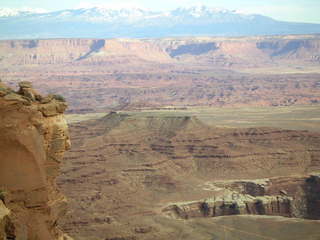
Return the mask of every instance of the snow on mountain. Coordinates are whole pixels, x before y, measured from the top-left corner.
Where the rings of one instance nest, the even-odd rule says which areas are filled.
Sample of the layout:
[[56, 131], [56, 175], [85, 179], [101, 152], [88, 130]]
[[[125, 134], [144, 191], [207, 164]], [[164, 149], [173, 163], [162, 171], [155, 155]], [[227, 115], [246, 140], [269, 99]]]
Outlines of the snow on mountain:
[[47, 12], [41, 9], [18, 9], [0, 8], [0, 17], [23, 17], [29, 15], [37, 16], [41, 17], [45, 16], [48, 18], [53, 18], [61, 20], [75, 18], [72, 20], [79, 20], [91, 22], [104, 21], [108, 22], [115, 21], [120, 19], [125, 20], [133, 20], [140, 21], [146, 19], [162, 18], [164, 17], [169, 18], [169, 17], [178, 19], [193, 18], [209, 18], [213, 19], [218, 18], [222, 19], [232, 16], [237, 16], [242, 18], [249, 17], [251, 15], [237, 14], [236, 12], [225, 9], [211, 8], [204, 6], [193, 6], [195, 7], [181, 8], [166, 12], [155, 11], [139, 8], [116, 8], [96, 7], [86, 8], [70, 9], [51, 12]]
[[235, 11], [226, 10], [228, 9], [214, 8], [210, 8], [205, 6], [199, 5], [201, 6], [195, 6], [184, 8], [178, 8], [173, 11], [173, 14], [176, 15], [190, 16], [198, 18], [201, 17], [206, 17], [214, 15], [229, 14], [231, 14]]
[[0, 17], [12, 17], [23, 16], [33, 14], [38, 14], [47, 12], [46, 10], [38, 8], [33, 9], [31, 8], [23, 8], [19, 9], [9, 8], [0, 8]]
[[14, 9], [0, 8], [0, 38], [4, 39], [17, 38], [85, 37], [101, 38], [110, 37], [161, 37], [174, 36], [217, 35], [229, 36], [250, 35], [291, 34], [297, 34], [320, 33], [320, 24], [314, 24], [294, 23], [277, 21], [271, 18], [262, 15], [242, 13], [236, 10], [231, 10], [215, 8], [204, 6], [183, 7], [168, 11], [156, 11], [134, 7], [120, 8], [89, 6], [91, 7], [85, 7], [48, 12], [41, 9]]
[[80, 20], [84, 20], [90, 22], [94, 22], [101, 21], [99, 22], [107, 21], [105, 22], [115, 21], [123, 19], [130, 20], [140, 20], [149, 18], [157, 14], [156, 12], [144, 10], [144, 9], [137, 8], [133, 8], [127, 9], [123, 8], [119, 9], [105, 8], [93, 7], [95, 8], [85, 8], [70, 10], [67, 11], [71, 12], [72, 10], [72, 16], [77, 18]]

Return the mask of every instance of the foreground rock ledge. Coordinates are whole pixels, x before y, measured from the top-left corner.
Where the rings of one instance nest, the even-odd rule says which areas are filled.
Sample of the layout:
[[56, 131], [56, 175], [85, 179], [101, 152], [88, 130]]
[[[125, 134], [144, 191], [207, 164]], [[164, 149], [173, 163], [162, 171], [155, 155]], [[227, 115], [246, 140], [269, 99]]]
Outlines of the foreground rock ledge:
[[23, 82], [19, 84], [20, 90], [15, 92], [0, 82], [0, 188], [1, 197], [0, 202], [4, 204], [1, 209], [8, 209], [2, 215], [0, 221], [0, 236], [4, 239], [43, 240], [70, 239], [57, 228], [57, 221], [66, 211], [66, 198], [58, 191], [55, 180], [59, 173], [59, 165], [66, 150], [70, 148], [70, 143], [67, 125], [63, 113], [67, 106], [62, 97], [55, 95], [43, 97], [34, 90], [29, 82]]

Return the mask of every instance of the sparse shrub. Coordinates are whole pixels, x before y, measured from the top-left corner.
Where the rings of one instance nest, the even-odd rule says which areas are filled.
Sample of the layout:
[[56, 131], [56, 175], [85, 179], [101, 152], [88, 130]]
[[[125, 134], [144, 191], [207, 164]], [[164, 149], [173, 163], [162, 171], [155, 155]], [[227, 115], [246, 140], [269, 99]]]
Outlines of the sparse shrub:
[[0, 95], [3, 96], [8, 94], [14, 91], [12, 89], [0, 87]]
[[4, 190], [0, 190], [0, 200], [4, 201], [6, 193]]
[[58, 100], [56, 101], [66, 102], [65, 98], [61, 95], [57, 94], [54, 94], [53, 97], [53, 99]]

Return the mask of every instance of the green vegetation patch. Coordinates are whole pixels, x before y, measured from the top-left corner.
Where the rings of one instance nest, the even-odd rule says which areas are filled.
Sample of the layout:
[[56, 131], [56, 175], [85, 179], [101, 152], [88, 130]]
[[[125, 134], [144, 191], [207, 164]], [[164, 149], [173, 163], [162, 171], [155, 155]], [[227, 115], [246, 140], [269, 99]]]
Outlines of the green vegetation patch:
[[66, 102], [65, 98], [61, 95], [57, 94], [54, 94], [53, 97], [53, 99], [58, 100], [56, 101]]
[[0, 200], [4, 201], [6, 193], [6, 191], [2, 190], [0, 190]]

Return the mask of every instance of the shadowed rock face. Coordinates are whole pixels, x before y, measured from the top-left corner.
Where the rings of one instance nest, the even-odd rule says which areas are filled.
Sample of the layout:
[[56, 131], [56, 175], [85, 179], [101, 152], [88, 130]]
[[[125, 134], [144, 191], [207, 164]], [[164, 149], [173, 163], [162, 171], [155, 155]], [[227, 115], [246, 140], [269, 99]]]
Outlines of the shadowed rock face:
[[299, 51], [309, 51], [313, 49], [317, 49], [319, 47], [319, 43], [317, 42], [305, 40], [290, 40], [288, 41], [274, 41], [258, 42], [257, 44], [257, 48], [262, 50], [263, 51], [269, 52], [271, 57], [294, 55], [295, 54]]
[[77, 60], [79, 61], [84, 59], [90, 56], [90, 54], [94, 53], [95, 52], [99, 52], [99, 50], [105, 46], [105, 40], [97, 40], [95, 41], [94, 41], [90, 47], [90, 51], [84, 55], [78, 58]]
[[218, 49], [215, 43], [200, 43], [196, 44], [188, 44], [180, 46], [176, 49], [173, 49], [169, 52], [171, 57], [174, 57], [185, 54], [198, 55], [205, 54], [211, 51]]
[[307, 179], [305, 186], [306, 194], [305, 193], [306, 201], [306, 205], [307, 209], [306, 214], [309, 218], [318, 219], [320, 219], [320, 210], [319, 205], [320, 207], [320, 175], [314, 175]]
[[54, 240], [63, 238], [63, 234], [56, 226], [57, 219], [65, 212], [66, 204], [66, 200], [62, 194], [60, 194], [56, 186], [55, 179], [59, 174], [59, 165], [63, 157], [64, 152], [70, 147], [69, 135], [66, 122], [64, 118], [63, 113], [66, 108], [66, 103], [56, 100], [54, 96], [43, 97], [34, 91], [30, 83], [24, 82], [21, 83], [19, 92], [17, 93], [8, 88], [2, 88], [0, 98], [0, 130], [1, 134], [0, 139], [0, 189], [6, 192], [4, 199], [5, 205], [12, 212], [9, 216], [10, 222], [10, 232], [5, 233], [11, 239], [23, 239], [34, 240], [39, 239]]

